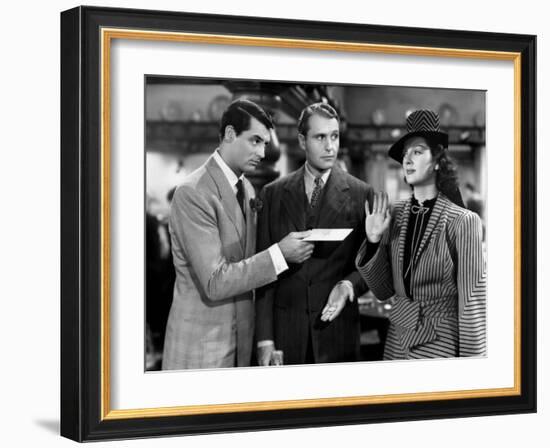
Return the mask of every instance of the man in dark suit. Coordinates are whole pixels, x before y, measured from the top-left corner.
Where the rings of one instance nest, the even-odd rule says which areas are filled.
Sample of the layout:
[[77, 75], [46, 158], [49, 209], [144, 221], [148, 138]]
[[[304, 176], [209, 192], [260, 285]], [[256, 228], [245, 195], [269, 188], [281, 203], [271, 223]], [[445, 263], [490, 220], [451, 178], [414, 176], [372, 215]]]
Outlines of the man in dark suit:
[[360, 347], [359, 312], [356, 297], [365, 291], [366, 287], [355, 268], [354, 259], [364, 235], [364, 202], [372, 196], [372, 187], [343, 171], [336, 162], [339, 148], [339, 120], [336, 111], [327, 104], [317, 103], [304, 108], [298, 122], [299, 143], [306, 156], [306, 163], [295, 172], [264, 187], [262, 194], [263, 205], [258, 226], [258, 250], [263, 250], [289, 232], [317, 228], [353, 228], [352, 232], [344, 241], [316, 242], [313, 254], [306, 262], [289, 264], [289, 270], [282, 274], [277, 281], [257, 291], [256, 304], [256, 324], [257, 356], [259, 365], [267, 365], [272, 362], [274, 350], [283, 350], [284, 364], [321, 363], [355, 361], [359, 359]]

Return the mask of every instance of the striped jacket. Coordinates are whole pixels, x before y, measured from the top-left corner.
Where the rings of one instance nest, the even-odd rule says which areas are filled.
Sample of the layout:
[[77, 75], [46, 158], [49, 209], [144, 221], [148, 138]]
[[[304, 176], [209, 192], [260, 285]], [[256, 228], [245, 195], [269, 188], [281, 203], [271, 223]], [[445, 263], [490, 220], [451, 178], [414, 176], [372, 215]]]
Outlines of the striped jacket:
[[486, 355], [486, 267], [482, 245], [482, 228], [479, 216], [452, 203], [446, 196], [439, 194], [434, 206], [418, 250], [414, 257], [411, 281], [411, 294], [415, 299], [407, 298], [403, 276], [403, 264], [406, 234], [410, 212], [411, 200], [397, 203], [392, 213], [392, 222], [389, 229], [383, 236], [377, 251], [371, 259], [361, 265], [366, 249], [366, 241], [361, 245], [356, 261], [357, 267], [367, 284], [379, 300], [391, 300], [390, 324], [383, 359], [429, 358]]

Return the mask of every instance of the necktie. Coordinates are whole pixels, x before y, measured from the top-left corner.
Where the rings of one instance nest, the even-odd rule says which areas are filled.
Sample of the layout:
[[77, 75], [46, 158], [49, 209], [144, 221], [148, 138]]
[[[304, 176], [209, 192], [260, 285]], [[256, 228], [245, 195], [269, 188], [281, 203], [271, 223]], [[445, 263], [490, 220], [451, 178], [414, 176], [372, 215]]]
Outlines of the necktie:
[[312, 208], [315, 208], [318, 204], [323, 185], [323, 182], [320, 176], [315, 178], [314, 183], [314, 188], [311, 197], [310, 204]]
[[236, 195], [237, 202], [238, 202], [244, 217], [246, 217], [245, 207], [244, 202], [245, 199], [244, 190], [242, 179], [239, 179], [236, 185], [237, 190]]

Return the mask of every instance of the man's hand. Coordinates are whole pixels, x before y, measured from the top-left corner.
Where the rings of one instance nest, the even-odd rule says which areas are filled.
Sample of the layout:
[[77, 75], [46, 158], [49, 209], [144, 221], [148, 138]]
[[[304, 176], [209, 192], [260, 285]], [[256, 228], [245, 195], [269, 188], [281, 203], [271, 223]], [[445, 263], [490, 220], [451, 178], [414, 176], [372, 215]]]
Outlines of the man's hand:
[[278, 243], [280, 249], [286, 261], [292, 263], [302, 263], [311, 257], [315, 244], [302, 240], [311, 234], [311, 231], [304, 231], [302, 232], [291, 232]]
[[267, 343], [269, 344], [262, 345], [257, 348], [257, 359], [259, 366], [269, 366], [271, 361], [273, 351], [275, 350], [274, 342]]
[[322, 311], [321, 318], [322, 321], [332, 321], [338, 316], [346, 304], [347, 300], [353, 303], [354, 297], [354, 292], [352, 284], [348, 279], [337, 283], [333, 288], [329, 296], [327, 303]]

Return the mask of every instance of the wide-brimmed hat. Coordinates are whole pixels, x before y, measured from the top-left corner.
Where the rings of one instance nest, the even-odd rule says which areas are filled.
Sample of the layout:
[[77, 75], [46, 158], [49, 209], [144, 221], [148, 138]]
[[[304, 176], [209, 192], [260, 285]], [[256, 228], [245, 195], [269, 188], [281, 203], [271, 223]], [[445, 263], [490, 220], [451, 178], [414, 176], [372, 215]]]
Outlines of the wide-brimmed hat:
[[402, 163], [403, 157], [403, 149], [405, 141], [413, 137], [419, 136], [427, 139], [431, 143], [440, 144], [447, 148], [448, 146], [448, 134], [444, 132], [440, 131], [440, 122], [438, 114], [430, 110], [417, 110], [408, 115], [406, 123], [407, 129], [407, 133], [391, 146], [389, 150], [389, 156], [400, 163]]

